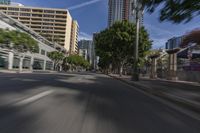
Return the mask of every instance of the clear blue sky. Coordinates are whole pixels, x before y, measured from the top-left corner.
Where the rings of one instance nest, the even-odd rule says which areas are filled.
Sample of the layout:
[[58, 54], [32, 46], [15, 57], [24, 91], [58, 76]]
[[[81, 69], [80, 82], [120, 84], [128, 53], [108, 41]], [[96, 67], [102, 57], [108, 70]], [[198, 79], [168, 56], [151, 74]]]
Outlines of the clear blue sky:
[[[77, 20], [80, 26], [80, 38], [91, 39], [92, 37], [92, 33], [97, 32], [106, 28], [107, 24], [107, 20], [108, 0], [13, 0], [11, 1], [21, 3], [27, 6], [47, 7], [58, 8], [71, 8], [70, 12], [73, 18]], [[153, 47], [156, 48], [164, 47], [166, 41], [170, 38], [174, 36], [179, 36], [184, 34], [192, 29], [200, 27], [200, 18], [196, 18], [194, 19], [190, 22], [186, 24], [173, 24], [170, 22], [164, 22], [160, 23], [158, 20], [158, 11], [154, 12], [156, 13], [151, 14], [145, 13], [144, 22], [144, 24], [149, 33], [151, 38], [154, 42], [153, 43]]]

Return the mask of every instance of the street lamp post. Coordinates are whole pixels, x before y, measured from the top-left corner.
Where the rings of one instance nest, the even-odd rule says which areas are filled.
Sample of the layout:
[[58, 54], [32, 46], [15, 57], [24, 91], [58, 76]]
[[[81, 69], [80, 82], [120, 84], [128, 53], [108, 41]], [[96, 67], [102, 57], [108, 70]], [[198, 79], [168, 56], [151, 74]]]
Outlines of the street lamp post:
[[139, 77], [138, 64], [139, 60], [138, 55], [139, 39], [139, 34], [140, 22], [139, 13], [143, 11], [143, 9], [142, 4], [138, 1], [140, 0], [134, 0], [132, 4], [134, 5], [132, 5], [133, 11], [133, 16], [135, 13], [136, 25], [136, 37], [135, 41], [134, 54], [134, 62], [133, 66], [134, 65], [133, 69], [132, 80], [137, 81], [139, 81]]

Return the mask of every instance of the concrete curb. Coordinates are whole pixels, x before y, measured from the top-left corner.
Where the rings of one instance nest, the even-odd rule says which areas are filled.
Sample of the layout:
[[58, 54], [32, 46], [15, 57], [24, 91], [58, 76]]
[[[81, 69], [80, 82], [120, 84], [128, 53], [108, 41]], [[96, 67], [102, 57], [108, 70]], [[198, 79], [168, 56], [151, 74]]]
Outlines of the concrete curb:
[[1, 73], [7, 74], [5, 73], [10, 74], [25, 74], [38, 73], [59, 73], [56, 71], [35, 71], [37, 70], [31, 71], [23, 71], [19, 73], [19, 71], [15, 70], [17, 71], [13, 70], [0, 70], [0, 74]]
[[193, 118], [200, 121], [200, 104], [196, 103], [191, 102], [193, 101], [183, 99], [183, 98], [165, 93], [160, 93], [156, 92], [151, 88], [144, 85], [140, 85], [131, 81], [127, 81], [117, 77], [111, 75], [107, 75], [109, 76], [124, 83], [134, 87], [138, 90], [143, 92], [147, 94], [153, 98], [160, 101], [161, 102], [168, 105], [174, 109], [179, 111], [180, 112], [184, 113], [184, 114]]
[[185, 84], [190, 85], [196, 86], [200, 86], [200, 82], [184, 81], [177, 80], [179, 81], [174, 81], [163, 79], [158, 79], [160, 78], [154, 79], [150, 79], [144, 78], [144, 80], [149, 80], [156, 81], [156, 80], [164, 82], [175, 83]]

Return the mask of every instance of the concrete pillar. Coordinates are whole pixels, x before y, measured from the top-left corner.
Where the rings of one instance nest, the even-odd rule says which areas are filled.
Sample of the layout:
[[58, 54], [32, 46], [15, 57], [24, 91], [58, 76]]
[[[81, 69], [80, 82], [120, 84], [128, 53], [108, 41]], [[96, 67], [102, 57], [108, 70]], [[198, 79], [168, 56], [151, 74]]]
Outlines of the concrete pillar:
[[168, 79], [171, 80], [178, 80], [177, 73], [177, 53], [172, 53], [174, 54], [169, 54], [169, 65], [168, 68], [169, 66]]
[[44, 72], [46, 69], [46, 60], [44, 60], [43, 67]]
[[20, 56], [19, 67], [19, 72], [22, 72], [23, 70], [23, 59], [25, 58], [21, 57]]
[[30, 68], [29, 66], [30, 71], [34, 71], [33, 70], [34, 59], [35, 58], [31, 57], [30, 62]]
[[62, 71], [62, 65], [58, 65], [61, 67], [59, 67], [59, 71]]
[[157, 59], [156, 58], [152, 58], [151, 69], [150, 78], [152, 79], [156, 79], [157, 77]]
[[56, 63], [52, 62], [52, 66], [51, 70], [55, 71], [54, 70], [54, 64]]
[[13, 63], [14, 57], [14, 53], [10, 51], [8, 54], [9, 54], [8, 57], [8, 70], [12, 70], [13, 68]]

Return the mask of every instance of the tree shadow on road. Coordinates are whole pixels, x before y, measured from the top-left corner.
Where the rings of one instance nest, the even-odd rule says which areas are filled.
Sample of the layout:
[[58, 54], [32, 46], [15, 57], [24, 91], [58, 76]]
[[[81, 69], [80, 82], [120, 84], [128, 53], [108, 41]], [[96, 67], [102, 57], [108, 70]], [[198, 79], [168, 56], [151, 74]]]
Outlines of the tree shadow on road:
[[[190, 119], [185, 116], [176, 114], [176, 118], [172, 119], [172, 117], [167, 118], [164, 116], [173, 116], [175, 112], [167, 107], [136, 91], [132, 91], [125, 85], [104, 75], [97, 75], [89, 73], [89, 74], [84, 73], [78, 76], [74, 74], [55, 74], [49, 75], [37, 74], [33, 75], [27, 74], [21, 74], [17, 75], [17, 81], [16, 76], [12, 74], [6, 78], [0, 79], [5, 82], [1, 87], [6, 85], [6, 83], [16, 84], [17, 89], [13, 89], [9, 88], [8, 90], [3, 89], [2, 92], [8, 95], [11, 93], [22, 93], [31, 89], [40, 89], [40, 87], [46, 86], [63, 91], [67, 89], [66, 93], [57, 93], [52, 96], [57, 102], [62, 102], [67, 100], [67, 97], [73, 96], [72, 98], [73, 104], [80, 105], [85, 104], [85, 109], [83, 113], [82, 126], [79, 132], [86, 133], [141, 133], [145, 132], [152, 133], [158, 133], [162, 130], [162, 133], [179, 133], [177, 132], [185, 133], [192, 132], [197, 133], [196, 127], [198, 127], [199, 122], [190, 123], [185, 120]], [[13, 121], [23, 120], [27, 123], [22, 127], [29, 130], [32, 129], [34, 133], [34, 126], [30, 126], [33, 120], [38, 117], [36, 113], [26, 115], [18, 113], [19, 111], [15, 108], [5, 108], [0, 108], [0, 112], [4, 112], [2, 114], [11, 114], [15, 116]], [[195, 128], [191, 131], [190, 126]], [[5, 121], [0, 120], [0, 124]], [[11, 111], [7, 113], [6, 110]], [[0, 118], [4, 116], [0, 115]], [[77, 79], [77, 81], [73, 80]], [[95, 127], [91, 126], [94, 125]]]

